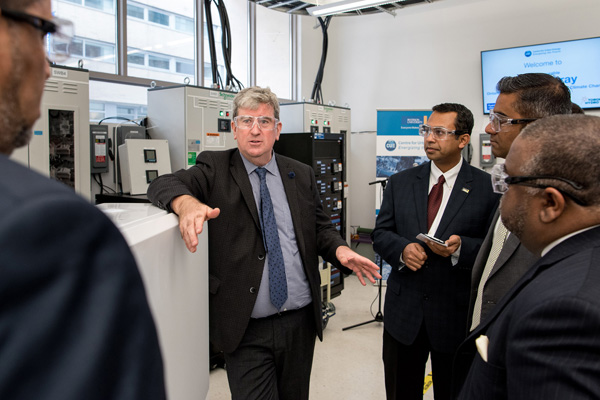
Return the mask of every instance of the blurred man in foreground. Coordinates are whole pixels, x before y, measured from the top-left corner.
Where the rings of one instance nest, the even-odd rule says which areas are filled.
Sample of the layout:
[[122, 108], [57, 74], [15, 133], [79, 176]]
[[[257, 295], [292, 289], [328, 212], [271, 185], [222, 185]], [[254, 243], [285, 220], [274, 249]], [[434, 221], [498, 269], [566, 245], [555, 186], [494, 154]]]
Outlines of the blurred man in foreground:
[[52, 18], [50, 0], [0, 0], [0, 329], [0, 398], [14, 400], [114, 400], [165, 399], [162, 361], [155, 328], [137, 266], [126, 242], [109, 219], [66, 186], [42, 176], [8, 159], [14, 149], [28, 144], [34, 122], [40, 117], [40, 104], [45, 82], [50, 72], [44, 44], [47, 34], [61, 35], [69, 22]]

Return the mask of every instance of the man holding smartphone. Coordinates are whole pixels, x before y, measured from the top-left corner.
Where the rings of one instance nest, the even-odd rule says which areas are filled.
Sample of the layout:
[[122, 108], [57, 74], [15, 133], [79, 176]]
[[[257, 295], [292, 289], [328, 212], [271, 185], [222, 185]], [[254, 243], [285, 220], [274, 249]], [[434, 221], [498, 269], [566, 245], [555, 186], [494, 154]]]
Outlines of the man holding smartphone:
[[[433, 112], [426, 124], [421, 125], [419, 132], [424, 138], [424, 149], [430, 161], [419, 166], [393, 175], [389, 180], [373, 234], [374, 248], [393, 268], [388, 279], [384, 313], [383, 356], [387, 399], [422, 399], [425, 368], [428, 357], [431, 352], [432, 361], [434, 393], [436, 400], [451, 398], [452, 363], [455, 351], [466, 335], [465, 328], [468, 311], [471, 268], [498, 204], [499, 196], [493, 192], [490, 182], [490, 175], [470, 165], [462, 159], [462, 149], [468, 145], [474, 122], [472, 113], [461, 104], [445, 103], [433, 107]], [[422, 241], [416, 238], [421, 233], [441, 239], [446, 245], [440, 245], [431, 240]]]

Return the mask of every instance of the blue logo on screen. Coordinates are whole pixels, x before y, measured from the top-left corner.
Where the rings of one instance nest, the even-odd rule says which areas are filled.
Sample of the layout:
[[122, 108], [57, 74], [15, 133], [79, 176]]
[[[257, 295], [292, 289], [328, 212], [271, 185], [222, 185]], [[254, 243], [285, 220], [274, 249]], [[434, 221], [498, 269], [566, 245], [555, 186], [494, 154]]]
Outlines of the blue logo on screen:
[[523, 54], [527, 57], [529, 57], [533, 54], [532, 53], [531, 51], [527, 51]]
[[385, 148], [389, 151], [394, 151], [396, 148], [396, 142], [393, 140], [387, 140], [385, 144]]

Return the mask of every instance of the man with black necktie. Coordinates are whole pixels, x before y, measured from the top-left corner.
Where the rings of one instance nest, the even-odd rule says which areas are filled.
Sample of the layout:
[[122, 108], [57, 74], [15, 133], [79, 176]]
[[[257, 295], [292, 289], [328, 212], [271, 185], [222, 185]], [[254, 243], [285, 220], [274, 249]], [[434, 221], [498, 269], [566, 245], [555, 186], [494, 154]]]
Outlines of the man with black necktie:
[[354, 271], [363, 285], [365, 277], [374, 283], [374, 277], [380, 278], [376, 264], [351, 250], [323, 211], [312, 167], [272, 152], [282, 128], [277, 97], [267, 88], [251, 87], [241, 91], [234, 99], [232, 129], [239, 148], [225, 151], [207, 151], [200, 154], [194, 167], [159, 177], [150, 185], [148, 196], [153, 203], [179, 215], [181, 234], [189, 250], [195, 252], [204, 222], [208, 220], [209, 252], [210, 332], [212, 345], [224, 352], [232, 399], [249, 400], [253, 399], [292, 400], [308, 399], [311, 368], [316, 335], [322, 340], [322, 323], [318, 256], [338, 266], [344, 266]]
[[[387, 282], [384, 315], [383, 353], [387, 399], [422, 399], [425, 368], [428, 357], [431, 352], [435, 400], [450, 399], [453, 356], [458, 346], [466, 336], [465, 327], [467, 317], [471, 268], [498, 203], [499, 196], [493, 193], [489, 174], [469, 165], [462, 158], [461, 150], [469, 143], [474, 122], [472, 113], [461, 104], [445, 103], [433, 107], [433, 112], [426, 124], [422, 125], [419, 132], [424, 138], [424, 149], [431, 162], [397, 173], [389, 179], [373, 234], [374, 248], [393, 268]], [[421, 241], [416, 238], [421, 232], [444, 240], [445, 246], [429, 240]]]

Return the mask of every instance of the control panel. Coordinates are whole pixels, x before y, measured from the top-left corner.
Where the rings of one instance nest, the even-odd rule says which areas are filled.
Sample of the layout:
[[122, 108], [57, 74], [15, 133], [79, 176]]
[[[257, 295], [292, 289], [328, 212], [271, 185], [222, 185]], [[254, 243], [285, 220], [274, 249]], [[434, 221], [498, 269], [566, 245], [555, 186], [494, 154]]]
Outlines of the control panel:
[[[289, 133], [280, 135], [280, 139], [275, 144], [274, 149], [276, 153], [284, 155], [309, 165], [313, 168], [322, 205], [325, 212], [342, 237], [346, 239], [346, 200], [344, 196], [345, 166], [345, 134], [316, 134], [309, 132], [304, 133]], [[343, 288], [343, 278], [341, 272], [336, 268], [332, 266], [331, 275], [332, 282], [331, 291], [331, 298], [338, 296]]]

